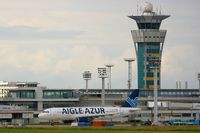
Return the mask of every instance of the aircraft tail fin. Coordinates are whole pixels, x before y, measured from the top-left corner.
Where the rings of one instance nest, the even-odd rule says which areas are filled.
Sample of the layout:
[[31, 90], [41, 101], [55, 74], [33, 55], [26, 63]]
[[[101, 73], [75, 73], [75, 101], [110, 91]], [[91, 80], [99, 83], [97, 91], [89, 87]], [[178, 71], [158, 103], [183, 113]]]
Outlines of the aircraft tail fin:
[[139, 89], [134, 89], [126, 101], [124, 101], [124, 104], [123, 102], [122, 107], [136, 107], [137, 105], [138, 98], [139, 94]]

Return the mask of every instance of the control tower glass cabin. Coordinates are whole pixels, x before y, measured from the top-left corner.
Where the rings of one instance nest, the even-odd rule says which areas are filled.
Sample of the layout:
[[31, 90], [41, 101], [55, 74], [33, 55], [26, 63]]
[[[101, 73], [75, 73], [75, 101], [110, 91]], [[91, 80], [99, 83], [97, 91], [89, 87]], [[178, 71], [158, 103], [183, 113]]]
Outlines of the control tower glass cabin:
[[[132, 30], [131, 33], [133, 38], [135, 50], [136, 52], [138, 72], [138, 88], [141, 89], [145, 88], [146, 89], [153, 89], [154, 87], [154, 74], [153, 69], [149, 69], [152, 67], [150, 61], [155, 58], [157, 58], [161, 59], [162, 53], [165, 37], [167, 30], [160, 30], [161, 21], [169, 17], [171, 15], [163, 15], [153, 12], [153, 7], [151, 3], [146, 2], [143, 11], [142, 15], [132, 16], [127, 16], [130, 18], [136, 21], [138, 28], [138, 30]], [[157, 76], [157, 87], [160, 88], [160, 83], [161, 83], [160, 79], [161, 67], [161, 61], [159, 65], [158, 63]]]

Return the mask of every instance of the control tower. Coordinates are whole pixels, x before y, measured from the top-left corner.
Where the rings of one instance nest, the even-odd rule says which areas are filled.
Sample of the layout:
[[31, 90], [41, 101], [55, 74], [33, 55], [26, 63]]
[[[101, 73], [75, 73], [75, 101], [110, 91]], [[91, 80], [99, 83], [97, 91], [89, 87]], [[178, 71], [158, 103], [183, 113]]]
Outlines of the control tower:
[[[141, 89], [141, 88], [152, 89], [154, 88], [154, 75], [153, 70], [149, 69], [149, 67], [151, 67], [150, 61], [154, 59], [161, 59], [162, 53], [165, 37], [167, 30], [160, 30], [161, 21], [169, 17], [171, 15], [163, 15], [153, 12], [153, 6], [150, 2], [145, 2], [143, 9], [143, 13], [141, 15], [133, 16], [127, 16], [130, 18], [136, 21], [138, 28], [138, 30], [133, 30], [131, 31], [134, 43], [134, 45], [136, 53], [138, 69], [138, 88]], [[160, 78], [161, 68], [160, 70], [161, 63], [159, 63], [159, 67], [157, 71], [157, 87], [160, 88], [160, 82], [161, 84]]]

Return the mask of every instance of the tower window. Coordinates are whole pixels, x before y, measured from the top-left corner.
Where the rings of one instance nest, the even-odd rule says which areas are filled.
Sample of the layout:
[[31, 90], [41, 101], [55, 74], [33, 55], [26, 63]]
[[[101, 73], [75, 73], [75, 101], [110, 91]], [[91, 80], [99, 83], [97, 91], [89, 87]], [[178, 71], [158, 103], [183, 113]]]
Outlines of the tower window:
[[160, 25], [160, 23], [137, 23], [139, 29], [159, 29]]

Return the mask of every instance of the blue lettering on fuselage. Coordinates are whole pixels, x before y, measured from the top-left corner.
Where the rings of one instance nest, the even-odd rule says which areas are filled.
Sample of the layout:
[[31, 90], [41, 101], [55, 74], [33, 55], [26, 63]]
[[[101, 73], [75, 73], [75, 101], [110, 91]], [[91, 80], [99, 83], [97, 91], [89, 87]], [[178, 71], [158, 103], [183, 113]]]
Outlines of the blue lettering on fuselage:
[[90, 112], [89, 108], [85, 108], [85, 114], [90, 114]]
[[83, 109], [81, 108], [79, 108], [79, 114], [83, 114]]
[[62, 114], [105, 114], [105, 108], [62, 108]]

